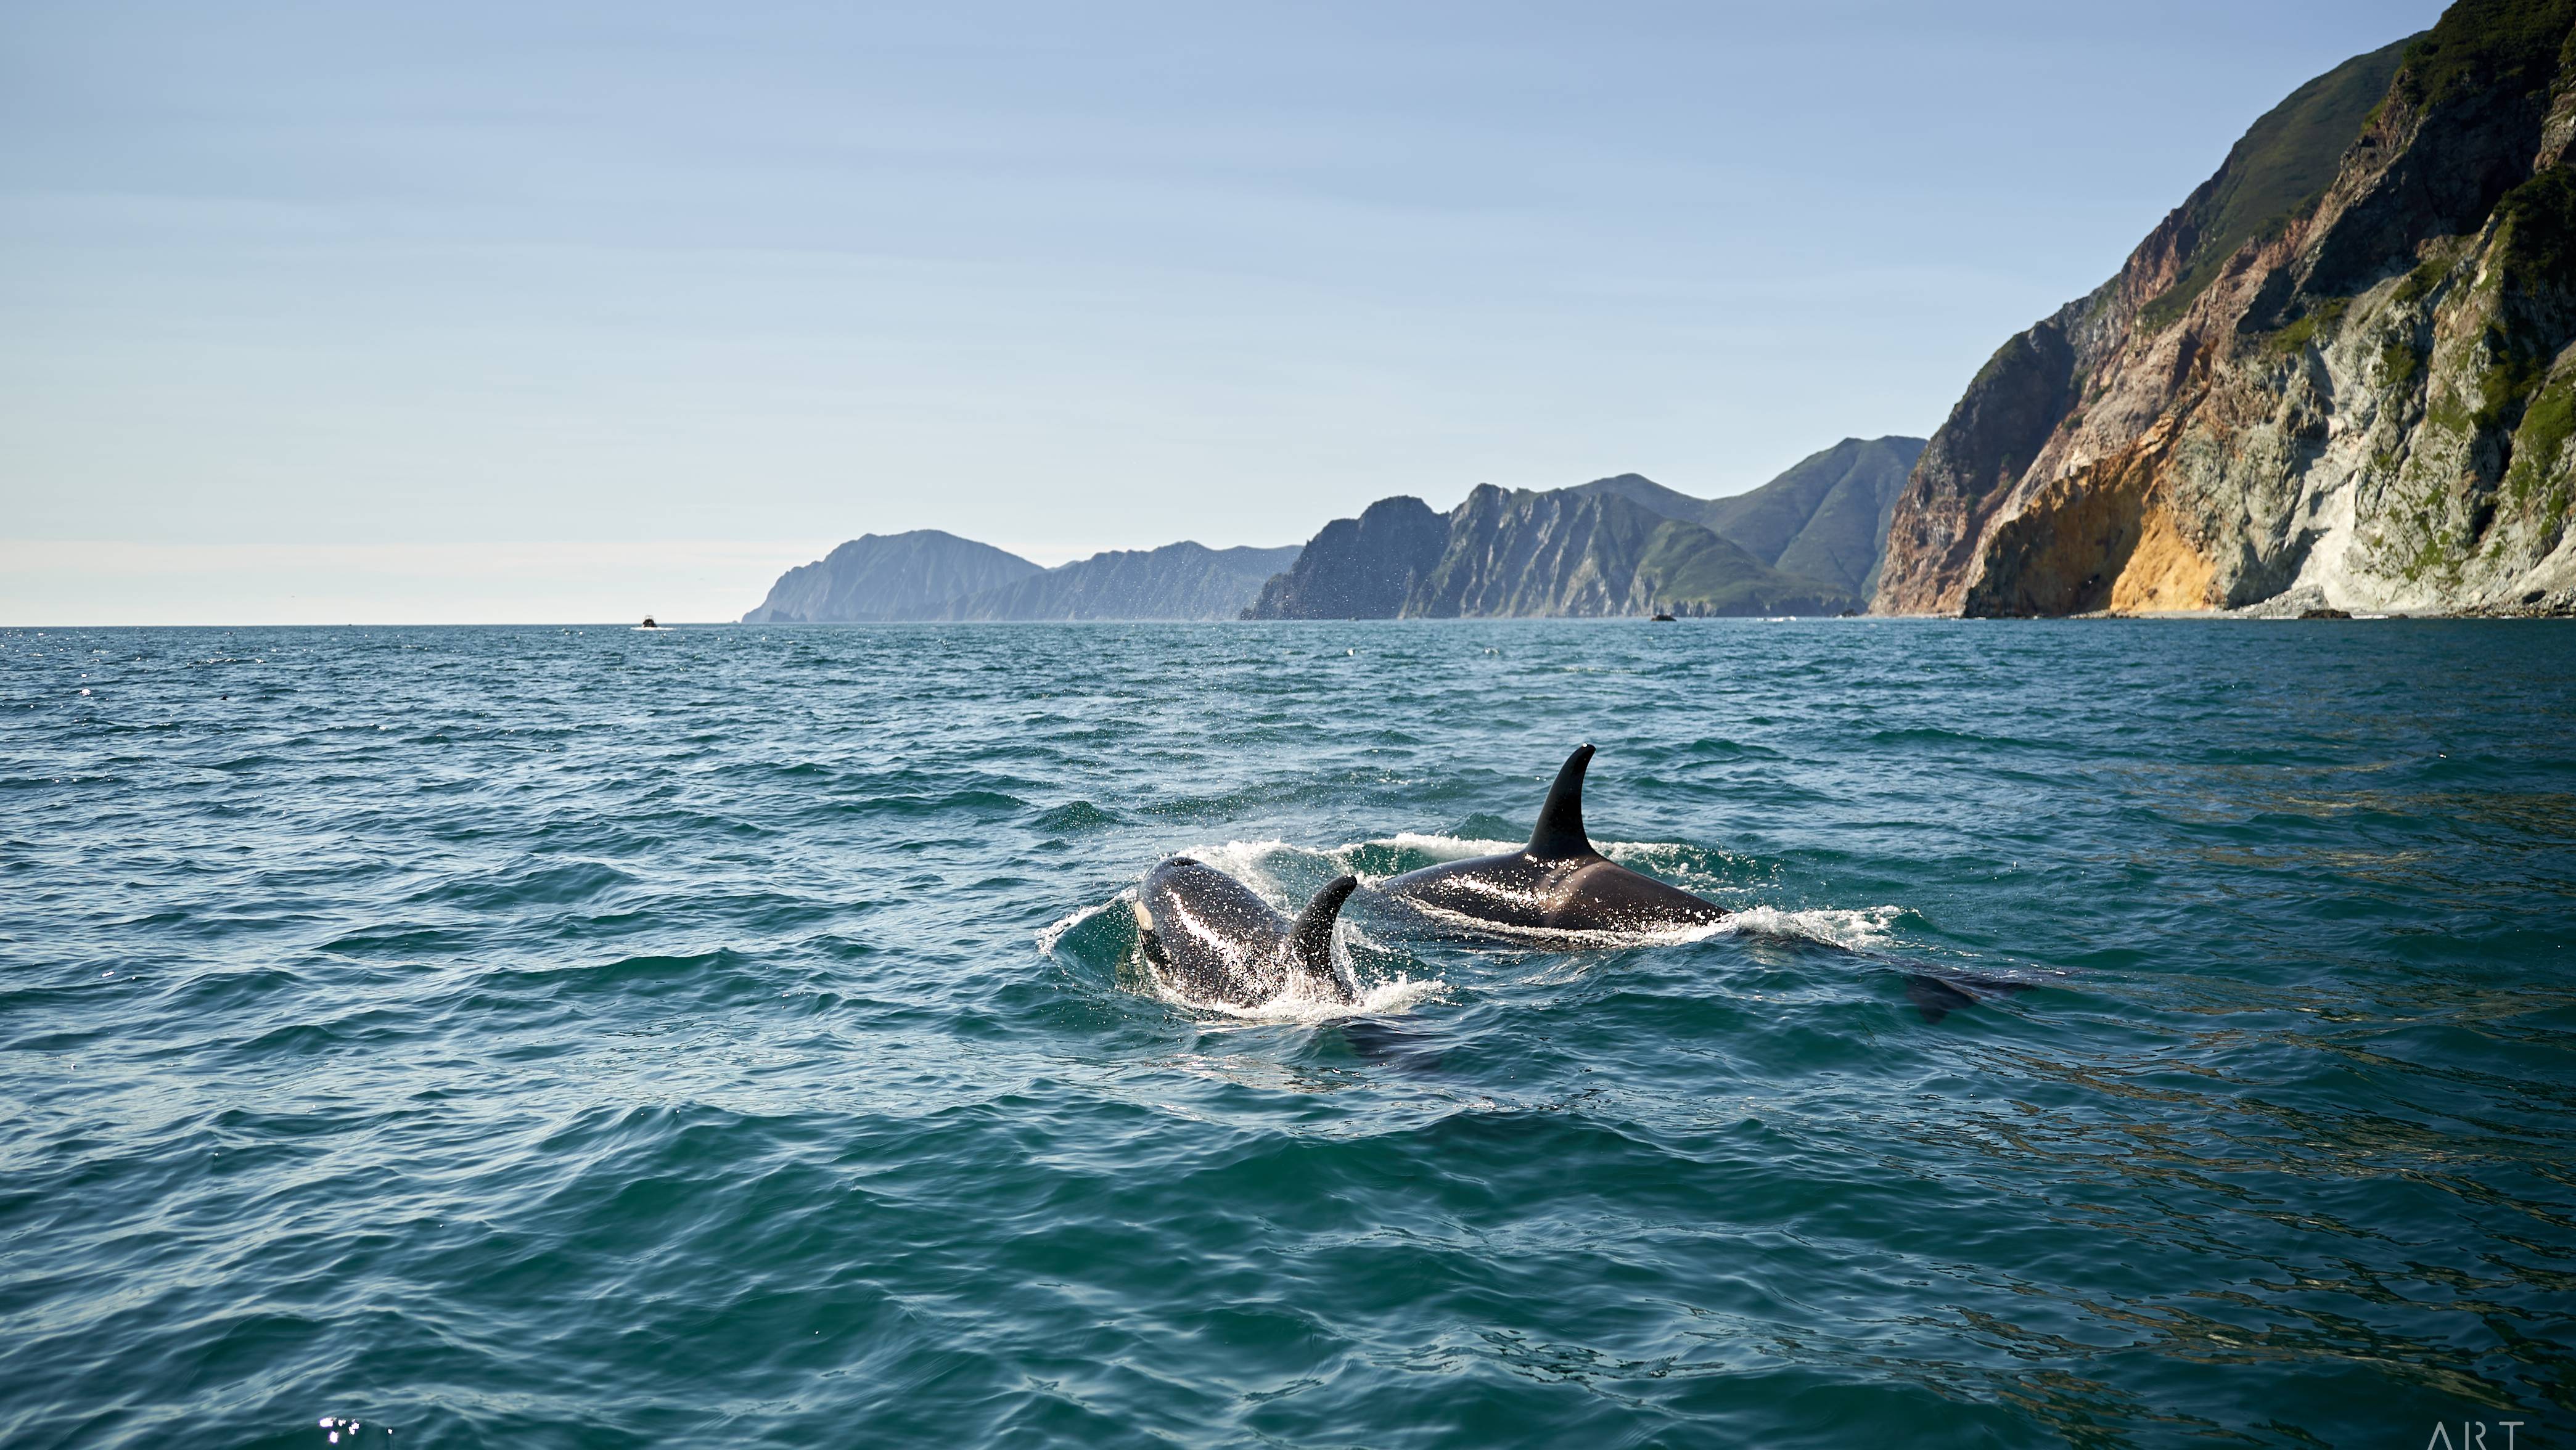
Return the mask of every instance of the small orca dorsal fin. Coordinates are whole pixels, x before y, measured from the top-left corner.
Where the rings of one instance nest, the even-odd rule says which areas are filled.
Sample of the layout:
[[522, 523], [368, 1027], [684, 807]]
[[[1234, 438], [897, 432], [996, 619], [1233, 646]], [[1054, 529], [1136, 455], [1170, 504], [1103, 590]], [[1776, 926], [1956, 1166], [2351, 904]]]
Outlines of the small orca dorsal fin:
[[1320, 889], [1296, 919], [1288, 938], [1289, 955], [1294, 964], [1329, 981], [1335, 978], [1332, 960], [1332, 937], [1342, 907], [1359, 883], [1355, 875], [1344, 874]]
[[1583, 824], [1582, 789], [1586, 768], [1596, 749], [1591, 744], [1578, 745], [1561, 768], [1542, 807], [1526, 853], [1538, 859], [1556, 859], [1594, 854]]

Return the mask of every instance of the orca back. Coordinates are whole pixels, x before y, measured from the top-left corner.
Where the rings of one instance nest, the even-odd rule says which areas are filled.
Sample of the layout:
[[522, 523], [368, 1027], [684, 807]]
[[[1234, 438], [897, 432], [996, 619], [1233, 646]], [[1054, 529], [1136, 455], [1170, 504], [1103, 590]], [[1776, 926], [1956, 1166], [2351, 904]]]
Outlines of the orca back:
[[1394, 877], [1379, 888], [1391, 897], [1426, 905], [1470, 921], [1521, 929], [1594, 930], [1659, 930], [1721, 921], [1728, 913], [1715, 903], [1602, 858], [1590, 843], [1583, 819], [1582, 790], [1594, 746], [1585, 743], [1570, 753], [1553, 782], [1527, 846], [1520, 851], [1429, 866]]

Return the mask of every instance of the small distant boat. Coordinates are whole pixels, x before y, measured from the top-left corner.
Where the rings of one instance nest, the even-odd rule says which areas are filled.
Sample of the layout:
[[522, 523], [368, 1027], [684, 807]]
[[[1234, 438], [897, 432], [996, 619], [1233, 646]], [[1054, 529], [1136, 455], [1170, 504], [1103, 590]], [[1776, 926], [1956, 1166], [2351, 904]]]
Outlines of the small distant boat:
[[1656, 612], [1651, 617], [1651, 622], [1677, 622], [1675, 616], [1668, 612]]
[[638, 628], [648, 630], [656, 630], [661, 628], [652, 616], [647, 615]]

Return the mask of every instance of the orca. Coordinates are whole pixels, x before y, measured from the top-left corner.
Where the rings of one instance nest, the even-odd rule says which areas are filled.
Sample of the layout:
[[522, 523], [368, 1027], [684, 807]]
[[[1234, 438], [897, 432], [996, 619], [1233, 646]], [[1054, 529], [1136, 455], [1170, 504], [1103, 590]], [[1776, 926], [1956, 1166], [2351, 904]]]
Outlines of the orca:
[[1596, 931], [1655, 931], [1715, 924], [1730, 915], [1724, 907], [1606, 860], [1591, 847], [1582, 822], [1582, 783], [1595, 747], [1580, 745], [1563, 764], [1548, 794], [1528, 845], [1519, 851], [1440, 864], [1392, 877], [1375, 888], [1388, 897], [1471, 923], [1525, 930]]
[[1954, 1011], [2035, 988], [2036, 983], [1952, 971], [1904, 970], [1902, 976], [1907, 997], [1924, 1023], [1936, 1026]]
[[1360, 994], [1350, 970], [1333, 959], [1333, 932], [1343, 905], [1359, 882], [1346, 874], [1325, 885], [1292, 922], [1239, 882], [1191, 858], [1177, 855], [1158, 864], [1148, 874], [1134, 903], [1145, 957], [1166, 984], [1185, 999], [1202, 1004], [1253, 1007], [1271, 1002], [1301, 986], [1323, 1000], [1356, 1004]]

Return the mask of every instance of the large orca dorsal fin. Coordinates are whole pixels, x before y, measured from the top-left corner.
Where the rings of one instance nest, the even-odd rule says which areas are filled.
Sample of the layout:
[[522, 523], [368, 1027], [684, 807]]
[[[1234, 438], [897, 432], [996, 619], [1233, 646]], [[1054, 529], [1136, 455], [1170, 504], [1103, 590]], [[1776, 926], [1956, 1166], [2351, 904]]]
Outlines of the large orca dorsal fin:
[[1355, 875], [1345, 874], [1333, 880], [1316, 893], [1294, 922], [1288, 937], [1289, 957], [1296, 966], [1329, 982], [1337, 980], [1332, 961], [1332, 936], [1343, 905], [1360, 883]]
[[1595, 854], [1584, 828], [1582, 805], [1582, 786], [1588, 764], [1596, 748], [1585, 743], [1574, 750], [1559, 771], [1543, 805], [1526, 853], [1538, 859], [1555, 859]]

